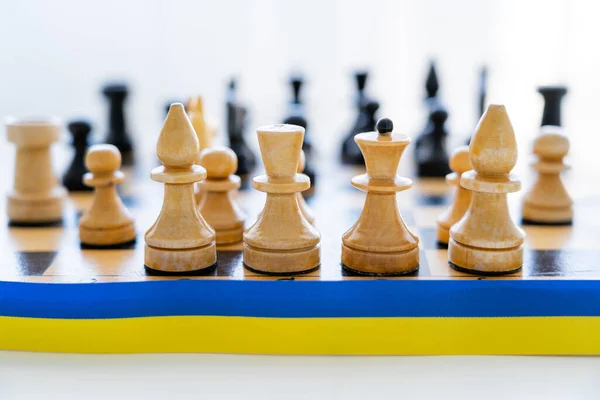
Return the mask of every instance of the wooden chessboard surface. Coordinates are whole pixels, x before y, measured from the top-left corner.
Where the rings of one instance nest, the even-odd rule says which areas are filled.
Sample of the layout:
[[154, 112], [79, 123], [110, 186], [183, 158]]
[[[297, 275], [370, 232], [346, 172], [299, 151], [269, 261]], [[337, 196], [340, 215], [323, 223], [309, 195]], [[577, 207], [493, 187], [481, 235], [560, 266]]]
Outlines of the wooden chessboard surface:
[[[70, 194], [62, 226], [44, 227], [9, 227], [5, 212], [0, 217], [0, 248], [5, 256], [0, 265], [0, 281], [64, 283], [124, 282], [173, 279], [182, 277], [149, 276], [144, 269], [144, 232], [153, 223], [159, 212], [162, 200], [162, 185], [150, 180], [147, 173], [127, 171], [128, 178], [119, 190], [124, 201], [136, 218], [137, 241], [132, 248], [104, 250], [82, 249], [78, 239], [77, 218], [90, 202], [92, 194]], [[448, 266], [446, 249], [439, 247], [436, 240], [436, 218], [451, 200], [452, 190], [443, 180], [413, 178], [413, 188], [397, 195], [400, 210], [407, 224], [420, 238], [420, 269], [415, 273], [407, 276], [384, 279], [440, 280], [455, 279], [600, 279], [600, 266], [596, 261], [600, 255], [600, 192], [597, 197], [589, 188], [581, 191], [582, 196], [576, 196], [574, 225], [570, 226], [525, 226], [526, 236], [523, 268], [520, 272], [502, 277], [483, 277], [457, 272]], [[185, 278], [192, 279], [274, 280], [280, 279], [339, 281], [353, 279], [383, 279], [349, 274], [340, 265], [341, 236], [356, 220], [360, 214], [365, 195], [350, 185], [351, 177], [363, 171], [359, 168], [342, 166], [332, 162], [319, 170], [317, 185], [309, 203], [316, 215], [315, 225], [322, 235], [320, 269], [309, 274], [286, 277], [265, 276], [245, 269], [242, 260], [241, 244], [218, 248], [218, 267], [205, 275]], [[248, 182], [239, 194], [238, 202], [248, 215], [247, 225], [252, 223], [264, 203], [264, 194], [254, 191]], [[521, 192], [509, 195], [512, 215], [518, 221]], [[5, 196], [0, 202], [5, 209]]]

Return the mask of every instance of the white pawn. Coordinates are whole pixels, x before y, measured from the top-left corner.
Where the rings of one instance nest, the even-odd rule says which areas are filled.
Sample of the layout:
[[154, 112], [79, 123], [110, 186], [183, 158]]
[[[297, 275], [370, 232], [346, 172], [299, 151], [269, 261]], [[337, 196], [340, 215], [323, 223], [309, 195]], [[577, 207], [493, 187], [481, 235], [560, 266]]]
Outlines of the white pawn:
[[[313, 224], [315, 219], [314, 213], [310, 208], [303, 196], [299, 191], [296, 195], [300, 209], [303, 215], [309, 223]], [[304, 171], [305, 165], [306, 160], [304, 151], [302, 149], [298, 169], [298, 173], [302, 173]]]
[[108, 247], [117, 246], [133, 242], [136, 236], [133, 218], [117, 194], [116, 185], [122, 182], [126, 176], [119, 170], [121, 163], [121, 155], [117, 147], [109, 144], [92, 145], [86, 155], [85, 162], [86, 167], [90, 172], [86, 173], [83, 178], [85, 185], [95, 188], [94, 197], [91, 207], [84, 213], [79, 222], [79, 234], [82, 245], [97, 247]]
[[198, 163], [207, 170], [207, 179], [198, 183], [198, 188], [203, 195], [199, 207], [200, 212], [216, 233], [216, 243], [220, 245], [241, 242], [244, 228], [245, 215], [236, 202], [235, 198], [241, 183], [240, 177], [234, 174], [237, 168], [237, 157], [231, 149], [223, 146], [216, 146], [202, 150], [199, 157]]
[[524, 197], [522, 212], [523, 223], [550, 225], [563, 225], [572, 223], [573, 215], [573, 202], [566, 189], [561, 179], [560, 173], [570, 168], [563, 160], [569, 150], [569, 141], [559, 126], [546, 126], [541, 128], [541, 135], [534, 141], [533, 152], [539, 158], [533, 165], [538, 174], [535, 183]]
[[439, 243], [447, 245], [449, 241], [449, 229], [464, 216], [469, 206], [471, 199], [471, 191], [461, 186], [460, 181], [462, 174], [472, 169], [469, 158], [469, 150], [468, 146], [459, 146], [451, 155], [449, 164], [450, 168], [453, 172], [446, 176], [446, 180], [449, 184], [457, 187], [452, 203], [437, 219], [437, 239]]
[[165, 184], [163, 207], [156, 221], [145, 234], [145, 266], [151, 270], [174, 273], [183, 273], [203, 270], [214, 266], [216, 262], [215, 232], [206, 222], [199, 212], [195, 201], [193, 184], [206, 178], [206, 170], [202, 167], [194, 164], [198, 157], [199, 149], [199, 141], [181, 103], [171, 105], [157, 144], [157, 155], [163, 165], [152, 170], [151, 179]]

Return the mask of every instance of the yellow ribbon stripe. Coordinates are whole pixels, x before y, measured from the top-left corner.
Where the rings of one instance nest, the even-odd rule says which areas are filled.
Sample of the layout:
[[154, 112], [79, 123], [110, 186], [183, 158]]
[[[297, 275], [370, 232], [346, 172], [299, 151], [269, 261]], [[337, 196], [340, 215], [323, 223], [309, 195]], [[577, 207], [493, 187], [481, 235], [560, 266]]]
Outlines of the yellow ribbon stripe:
[[426, 355], [447, 354], [454, 355], [501, 354], [527, 355], [542, 354], [600, 354], [600, 317], [521, 317], [467, 318], [269, 318], [202, 316], [168, 316], [115, 319], [52, 319], [9, 317], [0, 317], [0, 348], [6, 350], [82, 353], [138, 353], [183, 352], [261, 354], [395, 355]]

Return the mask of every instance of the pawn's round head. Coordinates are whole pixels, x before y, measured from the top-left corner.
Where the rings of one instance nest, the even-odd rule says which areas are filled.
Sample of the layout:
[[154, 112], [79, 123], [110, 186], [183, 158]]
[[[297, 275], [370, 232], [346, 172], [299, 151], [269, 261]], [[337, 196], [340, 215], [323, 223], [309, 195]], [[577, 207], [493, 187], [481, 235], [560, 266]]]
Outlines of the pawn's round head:
[[377, 121], [375, 128], [379, 135], [389, 136], [392, 133], [393, 129], [393, 121], [387, 118], [382, 118]]
[[85, 158], [85, 164], [87, 169], [94, 174], [103, 174], [112, 173], [118, 170], [121, 166], [121, 154], [118, 149], [118, 148], [113, 145], [107, 144], [98, 144], [90, 147]]
[[224, 179], [235, 173], [238, 165], [238, 161], [235, 152], [229, 148], [224, 146], [216, 146], [203, 149], [200, 153], [199, 160], [199, 164], [207, 170], [207, 179]]
[[446, 121], [448, 117], [448, 112], [441, 108], [439, 108], [435, 110], [430, 114], [430, 120], [436, 125], [443, 125]]
[[449, 165], [451, 170], [459, 174], [461, 174], [472, 169], [471, 163], [469, 157], [469, 146], [460, 146], [453, 151], [451, 155]]
[[566, 156], [570, 147], [568, 138], [564, 134], [562, 128], [557, 126], [545, 126], [541, 128], [541, 135], [536, 138], [533, 144], [533, 153], [543, 159], [550, 160], [560, 160]]

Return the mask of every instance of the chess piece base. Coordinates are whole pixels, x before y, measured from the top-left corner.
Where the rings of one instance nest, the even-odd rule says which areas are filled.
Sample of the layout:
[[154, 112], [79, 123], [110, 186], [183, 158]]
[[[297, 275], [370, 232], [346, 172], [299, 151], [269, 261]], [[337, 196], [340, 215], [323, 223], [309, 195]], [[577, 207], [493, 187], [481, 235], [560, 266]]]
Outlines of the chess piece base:
[[522, 216], [523, 220], [530, 224], [567, 225], [572, 223], [573, 215], [573, 209], [571, 206], [565, 207], [536, 207], [535, 205], [524, 203], [522, 211]]
[[419, 248], [415, 247], [409, 250], [397, 252], [369, 252], [354, 249], [342, 243], [342, 264], [346, 268], [359, 273], [373, 275], [404, 275], [416, 271], [419, 266]]
[[23, 224], [42, 223], [49, 223], [61, 221], [63, 213], [63, 195], [64, 191], [61, 191], [52, 197], [37, 200], [33, 199], [21, 199], [14, 195], [9, 195], [7, 201], [7, 211], [8, 217], [11, 223]]
[[437, 231], [437, 241], [440, 243], [446, 244], [447, 245], [449, 243], [450, 237], [449, 229], [446, 228], [438, 224]]
[[469, 273], [476, 274], [498, 275], [514, 273], [520, 270], [523, 262], [523, 244], [513, 248], [501, 249], [486, 249], [466, 246], [450, 238], [448, 249], [448, 259], [451, 266], [458, 270]]
[[86, 245], [99, 246], [112, 246], [127, 243], [135, 240], [136, 234], [134, 224], [131, 223], [126, 225], [109, 229], [96, 229], [88, 228], [82, 225], [79, 228], [79, 234], [81, 243]]
[[215, 228], [216, 240], [216, 244], [219, 245], [238, 243], [243, 240], [244, 225], [236, 228], [230, 229], [222, 229], [220, 230]]
[[244, 264], [250, 269], [259, 273], [271, 274], [276, 275], [283, 274], [281, 275], [300, 273], [306, 273], [318, 268], [320, 264], [320, 243], [313, 247], [294, 250], [270, 250], [257, 248], [244, 243], [243, 252], [243, 256]]
[[194, 271], [198, 271], [210, 268], [217, 262], [216, 255], [216, 246], [214, 242], [210, 244], [199, 248], [187, 249], [160, 249], [145, 245], [145, 254], [144, 265], [152, 270], [173, 273], [182, 273]]

